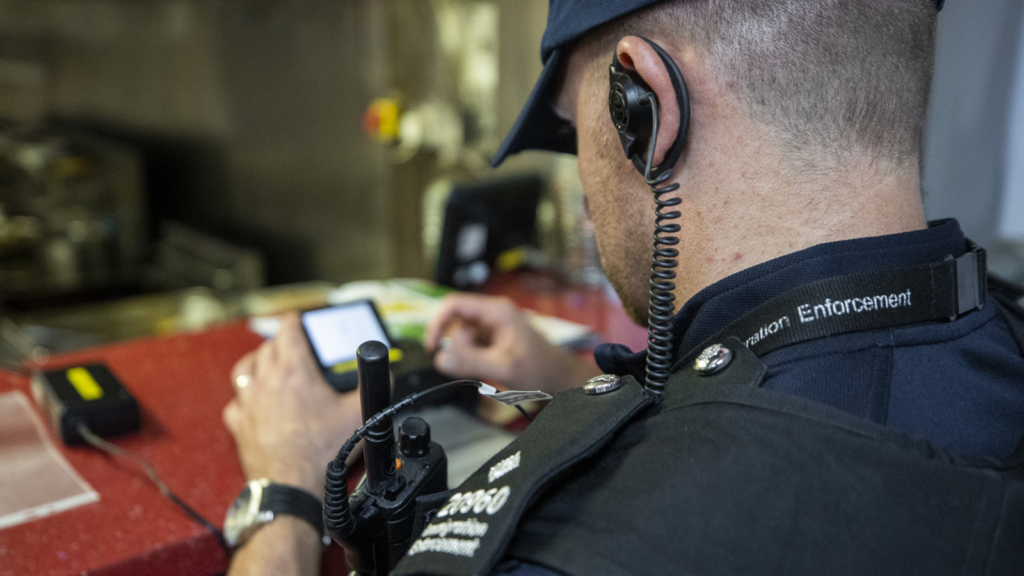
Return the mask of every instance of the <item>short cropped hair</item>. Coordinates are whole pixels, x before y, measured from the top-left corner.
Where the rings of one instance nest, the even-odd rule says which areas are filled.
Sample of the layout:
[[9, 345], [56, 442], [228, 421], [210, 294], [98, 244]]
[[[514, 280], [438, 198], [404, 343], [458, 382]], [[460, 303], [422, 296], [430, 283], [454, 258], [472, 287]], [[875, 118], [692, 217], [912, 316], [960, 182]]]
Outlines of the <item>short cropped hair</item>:
[[851, 153], [864, 153], [902, 166], [919, 158], [933, 70], [936, 18], [934, 0], [672, 0], [652, 6], [598, 28], [582, 39], [588, 50], [612, 51], [618, 38], [632, 34], [677, 38], [703, 58], [720, 83], [734, 94], [750, 115], [774, 130], [787, 150], [798, 154], [823, 152], [841, 157]]

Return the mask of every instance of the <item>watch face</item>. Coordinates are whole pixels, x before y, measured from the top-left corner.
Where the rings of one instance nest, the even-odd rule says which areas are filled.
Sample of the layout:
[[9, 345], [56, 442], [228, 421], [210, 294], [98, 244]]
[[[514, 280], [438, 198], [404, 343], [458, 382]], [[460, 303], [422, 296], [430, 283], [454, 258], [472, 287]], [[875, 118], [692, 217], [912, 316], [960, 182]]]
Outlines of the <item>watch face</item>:
[[232, 547], [237, 546], [245, 540], [247, 536], [258, 524], [260, 503], [262, 499], [262, 491], [265, 481], [255, 480], [248, 483], [228, 510], [224, 525], [224, 537], [227, 544]]

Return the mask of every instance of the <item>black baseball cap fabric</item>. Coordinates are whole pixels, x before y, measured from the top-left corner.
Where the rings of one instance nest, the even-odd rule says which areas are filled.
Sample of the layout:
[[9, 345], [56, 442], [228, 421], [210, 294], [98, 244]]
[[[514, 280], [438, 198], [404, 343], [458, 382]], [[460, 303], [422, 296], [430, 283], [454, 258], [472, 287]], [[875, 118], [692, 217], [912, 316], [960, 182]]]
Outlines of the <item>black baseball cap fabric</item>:
[[[603, 24], [662, 0], [550, 0], [547, 22], [541, 45], [541, 59], [544, 67], [525, 105], [509, 133], [490, 162], [492, 167], [497, 167], [510, 155], [529, 149], [545, 150], [576, 154], [576, 134], [554, 113], [550, 101], [552, 85], [562, 59], [566, 57], [572, 42], [587, 32]], [[941, 10], [945, 0], [935, 0], [937, 9]]]

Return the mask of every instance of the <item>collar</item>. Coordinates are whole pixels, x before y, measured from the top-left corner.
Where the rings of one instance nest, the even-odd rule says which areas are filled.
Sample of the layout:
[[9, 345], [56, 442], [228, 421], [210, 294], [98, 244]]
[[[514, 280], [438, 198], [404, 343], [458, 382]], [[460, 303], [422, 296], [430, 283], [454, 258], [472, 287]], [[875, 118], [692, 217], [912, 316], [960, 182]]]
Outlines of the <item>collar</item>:
[[[956, 219], [933, 221], [924, 230], [821, 244], [762, 263], [734, 274], [706, 287], [687, 302], [674, 317], [675, 350], [674, 355], [676, 362], [702, 342], [769, 299], [806, 283], [834, 276], [916, 265], [942, 260], [947, 256], [960, 257], [966, 250], [964, 235]], [[608, 373], [630, 374], [644, 382], [646, 351], [634, 352], [622, 345], [606, 344], [595, 349], [595, 356], [600, 367]]]

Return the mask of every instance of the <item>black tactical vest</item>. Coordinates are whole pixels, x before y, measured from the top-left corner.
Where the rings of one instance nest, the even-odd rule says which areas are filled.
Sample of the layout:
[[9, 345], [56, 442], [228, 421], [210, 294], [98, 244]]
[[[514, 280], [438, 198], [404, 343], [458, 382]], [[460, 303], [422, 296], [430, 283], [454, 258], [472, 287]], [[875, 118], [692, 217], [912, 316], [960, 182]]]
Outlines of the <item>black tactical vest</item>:
[[[689, 367], [673, 375], [662, 401], [656, 405], [631, 377], [621, 389], [601, 395], [585, 395], [580, 388], [559, 394], [522, 435], [459, 487], [417, 540], [393, 574], [453, 575], [488, 574], [499, 559], [513, 557], [572, 575], [682, 574], [877, 575], [1024, 575], [1024, 441], [1007, 462], [958, 456], [922, 440], [815, 402], [760, 387], [765, 365], [736, 339], [724, 343], [735, 355], [726, 368], [706, 377]], [[1006, 303], [1000, 308], [1024, 351], [1024, 312]]]

